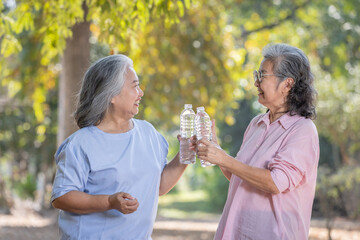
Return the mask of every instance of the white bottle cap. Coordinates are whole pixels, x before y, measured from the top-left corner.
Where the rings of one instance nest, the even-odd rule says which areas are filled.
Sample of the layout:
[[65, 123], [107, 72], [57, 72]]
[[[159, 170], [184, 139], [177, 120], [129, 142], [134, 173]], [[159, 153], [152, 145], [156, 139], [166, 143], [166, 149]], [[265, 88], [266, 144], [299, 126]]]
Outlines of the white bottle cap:
[[184, 108], [192, 108], [192, 104], [186, 104], [185, 103]]
[[205, 110], [206, 109], [202, 106], [198, 107], [197, 106], [197, 111]]

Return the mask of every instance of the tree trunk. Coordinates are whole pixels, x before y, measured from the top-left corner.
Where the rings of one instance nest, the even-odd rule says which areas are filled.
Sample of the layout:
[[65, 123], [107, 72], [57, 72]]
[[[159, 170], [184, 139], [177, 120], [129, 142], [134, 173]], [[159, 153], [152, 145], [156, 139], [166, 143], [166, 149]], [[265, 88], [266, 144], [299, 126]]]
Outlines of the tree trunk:
[[[59, 108], [57, 142], [58, 146], [71, 134], [78, 129], [73, 116], [73, 112], [75, 111], [76, 103], [76, 96], [81, 86], [81, 81], [84, 74], [89, 66], [90, 58], [90, 45], [89, 41], [90, 35], [90, 22], [84, 21], [73, 26], [72, 29], [73, 37], [67, 40], [66, 47], [62, 60], [62, 71], [60, 76], [59, 91], [59, 101], [58, 110]], [[84, 12], [84, 16], [86, 16], [87, 10], [85, 4], [83, 6]]]
[[348, 154], [346, 150], [346, 143], [339, 143], [339, 147], [342, 158], [342, 161], [344, 165], [350, 165], [351, 163], [351, 159]]
[[7, 214], [10, 214], [10, 211], [14, 204], [14, 202], [10, 192], [5, 183], [5, 182], [1, 176], [0, 174], [0, 210]]
[[[332, 240], [331, 234], [332, 228], [332, 223], [333, 221], [332, 216], [327, 216], [326, 219], [326, 227], [328, 231], [327, 233], [328, 235], [328, 240]], [[329, 211], [331, 211], [330, 209]], [[330, 213], [329, 215], [331, 215]]]

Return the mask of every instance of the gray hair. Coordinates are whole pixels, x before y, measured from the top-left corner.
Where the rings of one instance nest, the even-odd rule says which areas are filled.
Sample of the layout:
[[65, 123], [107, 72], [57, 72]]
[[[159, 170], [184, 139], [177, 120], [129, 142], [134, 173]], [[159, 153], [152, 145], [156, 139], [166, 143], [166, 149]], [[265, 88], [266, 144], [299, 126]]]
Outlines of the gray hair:
[[125, 55], [118, 54], [120, 55], [112, 55], [100, 59], [91, 65], [85, 74], [80, 91], [78, 95], [78, 101], [77, 108], [74, 114], [77, 125], [81, 128], [93, 125], [97, 125], [102, 121], [109, 106], [112, 98], [119, 94], [123, 87], [125, 80], [125, 75], [128, 68], [133, 66], [133, 61]]
[[316, 118], [315, 102], [317, 93], [314, 87], [314, 76], [311, 70], [309, 60], [302, 50], [286, 44], [276, 44], [272, 45], [267, 45], [263, 50], [264, 61], [270, 61], [273, 65], [273, 73], [278, 76], [279, 83], [288, 78], [294, 78], [294, 83], [287, 98], [288, 109], [291, 115], [297, 114], [304, 117], [314, 119]]

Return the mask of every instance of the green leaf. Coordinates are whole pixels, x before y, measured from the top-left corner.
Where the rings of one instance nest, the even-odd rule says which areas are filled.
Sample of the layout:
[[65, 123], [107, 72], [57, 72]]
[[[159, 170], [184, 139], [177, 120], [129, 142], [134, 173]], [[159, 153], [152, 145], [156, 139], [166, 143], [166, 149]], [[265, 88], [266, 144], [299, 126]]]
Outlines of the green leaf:
[[22, 47], [19, 42], [15, 37], [9, 35], [5, 35], [1, 41], [1, 49], [0, 53], [5, 57], [8, 57], [13, 54], [19, 53], [22, 49]]

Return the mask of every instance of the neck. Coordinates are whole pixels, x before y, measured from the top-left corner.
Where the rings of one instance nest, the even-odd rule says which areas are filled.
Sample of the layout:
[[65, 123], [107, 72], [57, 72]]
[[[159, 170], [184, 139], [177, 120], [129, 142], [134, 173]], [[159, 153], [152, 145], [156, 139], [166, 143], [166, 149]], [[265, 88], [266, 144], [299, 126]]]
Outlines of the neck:
[[101, 122], [97, 127], [101, 130], [108, 133], [124, 133], [130, 131], [133, 127], [133, 123], [131, 119], [121, 119], [110, 117], [112, 116], [105, 115], [104, 119]]
[[275, 121], [283, 115], [287, 113], [288, 111], [284, 109], [280, 110], [274, 111], [269, 110], [269, 115], [270, 123], [274, 122]]

